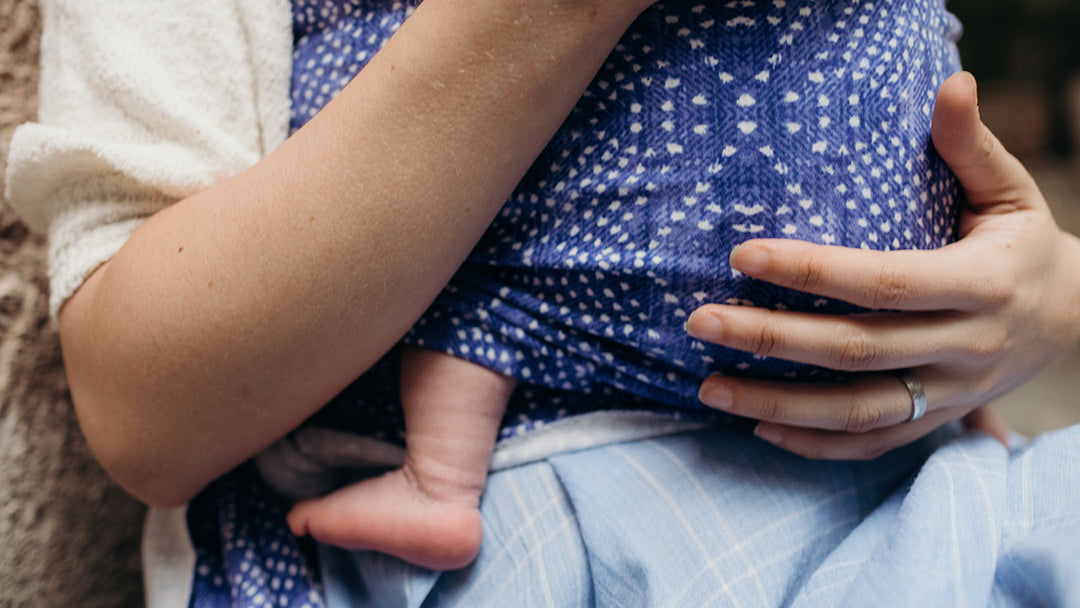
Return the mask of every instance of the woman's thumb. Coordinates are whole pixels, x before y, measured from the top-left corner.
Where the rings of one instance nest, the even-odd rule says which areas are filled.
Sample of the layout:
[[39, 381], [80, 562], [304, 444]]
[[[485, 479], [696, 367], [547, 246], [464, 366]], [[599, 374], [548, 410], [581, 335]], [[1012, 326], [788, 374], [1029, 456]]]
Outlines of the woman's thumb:
[[1028, 207], [1042, 200], [1040, 196], [1032, 196], [1037, 189], [1030, 175], [1018, 160], [1009, 153], [982, 122], [979, 113], [975, 78], [969, 72], [959, 72], [946, 80], [939, 90], [934, 110], [931, 129], [934, 146], [959, 180], [965, 192], [967, 203], [978, 211], [982, 208], [1000, 204]]

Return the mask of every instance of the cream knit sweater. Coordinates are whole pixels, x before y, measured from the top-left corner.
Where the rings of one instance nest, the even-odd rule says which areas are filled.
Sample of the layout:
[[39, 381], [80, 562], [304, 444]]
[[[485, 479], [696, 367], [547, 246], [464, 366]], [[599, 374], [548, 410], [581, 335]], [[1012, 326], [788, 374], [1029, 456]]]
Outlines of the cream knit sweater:
[[114, 255], [141, 221], [163, 208], [246, 168], [282, 142], [288, 134], [292, 38], [289, 0], [190, 0], [182, 3], [147, 0], [41, 0], [43, 23], [39, 119], [18, 128], [12, 139], [7, 168], [7, 199], [30, 227], [49, 234], [50, 307], [53, 317], [92, 271]]
[[[39, 118], [18, 128], [12, 138], [7, 166], [6, 198], [30, 227], [49, 236], [50, 311], [53, 316], [96, 268], [112, 257], [142, 221], [166, 206], [247, 168], [283, 141], [288, 135], [292, 46], [291, 6], [288, 0], [189, 0], [181, 3], [152, 0], [40, 0], [43, 21]], [[153, 607], [186, 607], [195, 557], [185, 526], [185, 507], [150, 510], [143, 542], [143, 562], [147, 604]]]

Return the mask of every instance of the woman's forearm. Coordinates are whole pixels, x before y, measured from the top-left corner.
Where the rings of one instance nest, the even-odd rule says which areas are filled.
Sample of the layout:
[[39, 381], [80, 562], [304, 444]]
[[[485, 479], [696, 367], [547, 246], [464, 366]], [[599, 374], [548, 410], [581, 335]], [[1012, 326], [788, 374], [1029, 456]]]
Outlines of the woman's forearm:
[[301, 131], [248, 171], [168, 208], [144, 222], [115, 257], [96, 271], [61, 311], [61, 337], [73, 398], [87, 440], [106, 469], [134, 495], [151, 504], [177, 504], [299, 424], [388, 350], [428, 306], [480, 236], [524, 172], [565, 117], [623, 31], [648, 2], [521, 0], [427, 0], [353, 82]]

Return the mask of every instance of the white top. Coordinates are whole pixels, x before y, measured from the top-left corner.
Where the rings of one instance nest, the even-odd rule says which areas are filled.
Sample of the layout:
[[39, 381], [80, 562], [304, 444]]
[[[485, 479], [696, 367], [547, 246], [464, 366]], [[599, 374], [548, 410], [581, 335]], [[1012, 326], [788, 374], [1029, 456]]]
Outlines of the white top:
[[[249, 167], [288, 136], [292, 42], [290, 0], [192, 0], [177, 4], [124, 0], [40, 0], [43, 21], [39, 119], [15, 130], [8, 158], [6, 199], [32, 229], [49, 234], [50, 311], [53, 316], [96, 268], [112, 257], [142, 221], [161, 209]], [[142, 542], [148, 606], [186, 606], [196, 557], [185, 526], [185, 508], [150, 511]]]
[[11, 142], [7, 170], [7, 199], [31, 228], [49, 235], [50, 310], [53, 316], [93, 270], [115, 254], [140, 222], [165, 206], [201, 190], [252, 165], [287, 138], [290, 112], [289, 93], [292, 49], [291, 8], [289, 0], [195, 0], [177, 4], [148, 3], [141, 0], [41, 0], [43, 26], [39, 120], [17, 128]]

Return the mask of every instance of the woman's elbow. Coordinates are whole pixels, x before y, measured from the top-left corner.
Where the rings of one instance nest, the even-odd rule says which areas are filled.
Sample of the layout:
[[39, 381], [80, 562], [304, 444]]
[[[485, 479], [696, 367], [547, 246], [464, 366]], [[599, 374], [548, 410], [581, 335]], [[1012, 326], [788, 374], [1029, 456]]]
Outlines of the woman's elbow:
[[168, 447], [168, 442], [154, 440], [153, 432], [134, 423], [105, 415], [112, 408], [103, 406], [72, 386], [72, 396], [81, 429], [93, 456], [112, 480], [134, 498], [151, 507], [172, 507], [184, 504], [196, 495], [204, 485], [191, 478], [192, 467], [186, 467]]
[[190, 481], [179, 476], [137, 464], [134, 459], [125, 459], [112, 461], [99, 460], [106, 472], [120, 487], [137, 500], [151, 507], [167, 508], [184, 505], [196, 496], [202, 487], [191, 487]]
[[60, 329], [61, 344], [70, 393], [80, 427], [94, 457], [109, 476], [133, 497], [151, 506], [178, 506], [192, 497], [201, 489], [192, 481], [185, 478], [191, 474], [185, 468], [175, 440], [153, 415], [153, 406], [139, 396], [138, 383], [131, 380], [141, 375], [139, 370], [119, 361], [100, 331], [94, 327], [84, 309], [90, 294], [85, 285], [61, 310]]

